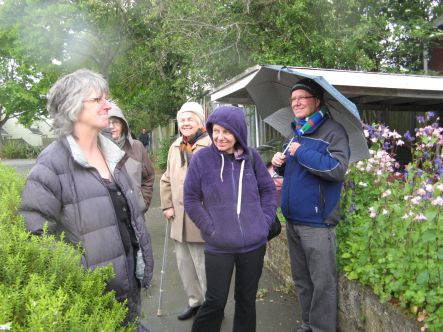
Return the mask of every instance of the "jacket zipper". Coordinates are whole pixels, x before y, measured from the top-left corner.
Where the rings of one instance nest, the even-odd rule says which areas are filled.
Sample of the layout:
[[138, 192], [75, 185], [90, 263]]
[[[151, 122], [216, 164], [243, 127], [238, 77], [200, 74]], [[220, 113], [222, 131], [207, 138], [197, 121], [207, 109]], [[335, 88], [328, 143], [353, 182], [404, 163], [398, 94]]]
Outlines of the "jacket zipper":
[[[238, 199], [237, 195], [242, 193], [239, 193], [238, 194], [238, 189], [239, 183], [236, 189], [234, 174], [234, 161], [231, 161], [231, 178], [233, 185], [234, 193], [234, 197], [237, 197]], [[244, 233], [239, 215], [237, 213], [235, 208], [235, 213], [237, 216], [237, 221], [239, 228], [241, 236], [244, 245], [245, 240], [244, 239]]]

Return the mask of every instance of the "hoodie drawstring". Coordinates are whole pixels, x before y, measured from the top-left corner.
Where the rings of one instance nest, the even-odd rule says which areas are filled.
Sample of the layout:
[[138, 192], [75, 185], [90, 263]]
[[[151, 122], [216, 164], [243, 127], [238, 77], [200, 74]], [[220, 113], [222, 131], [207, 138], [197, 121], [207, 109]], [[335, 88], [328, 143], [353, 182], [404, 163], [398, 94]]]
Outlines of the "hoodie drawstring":
[[242, 189], [242, 181], [243, 177], [245, 160], [243, 158], [241, 165], [239, 180], [238, 194], [237, 205], [237, 213], [238, 217], [240, 215], [241, 207]]
[[[237, 196], [238, 194], [237, 201], [237, 215], [239, 216], [241, 211], [242, 191], [242, 184], [243, 180], [244, 168], [245, 160], [243, 159], [241, 163], [240, 173], [239, 178], [239, 184], [238, 191]], [[224, 159], [224, 155], [222, 154], [220, 154], [222, 161], [222, 163], [220, 171], [220, 177], [222, 183], [223, 181], [223, 173], [225, 161]]]
[[224, 163], [224, 158], [223, 154], [220, 154], [222, 159], [222, 164], [220, 172], [220, 177], [222, 183], [223, 181], [223, 177], [222, 173], [223, 175]]

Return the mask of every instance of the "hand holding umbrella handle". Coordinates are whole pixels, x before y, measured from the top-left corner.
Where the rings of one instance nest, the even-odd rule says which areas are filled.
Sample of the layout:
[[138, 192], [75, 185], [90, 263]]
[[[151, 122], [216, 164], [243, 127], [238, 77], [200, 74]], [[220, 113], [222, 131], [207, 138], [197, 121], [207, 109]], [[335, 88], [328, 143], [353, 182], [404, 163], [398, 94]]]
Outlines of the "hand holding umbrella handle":
[[291, 138], [291, 139], [284, 150], [283, 151], [282, 153], [285, 154], [289, 148], [294, 139], [294, 137]]

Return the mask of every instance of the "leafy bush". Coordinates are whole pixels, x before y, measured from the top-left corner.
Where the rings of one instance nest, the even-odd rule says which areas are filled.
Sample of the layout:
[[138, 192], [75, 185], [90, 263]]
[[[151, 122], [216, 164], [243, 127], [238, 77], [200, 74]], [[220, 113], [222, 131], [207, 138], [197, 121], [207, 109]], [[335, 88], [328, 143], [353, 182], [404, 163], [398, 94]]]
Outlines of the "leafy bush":
[[[443, 129], [436, 124], [424, 125], [425, 118], [421, 115], [418, 119], [424, 126], [416, 130], [415, 138], [406, 132], [404, 142], [399, 134], [381, 125], [367, 126], [365, 133], [372, 143], [370, 159], [353, 164], [348, 171], [342, 204], [345, 219], [338, 228], [339, 239], [339, 263], [349, 279], [354, 279], [371, 286], [374, 291], [382, 300], [397, 303], [417, 316], [417, 320], [423, 324], [422, 331], [441, 331], [443, 326], [443, 176], [442, 160]], [[410, 145], [412, 160], [403, 170], [394, 158], [397, 147], [404, 145], [406, 141]], [[428, 112], [426, 120], [431, 120], [434, 115]]]
[[5, 159], [27, 159], [36, 158], [43, 148], [38, 147], [34, 147], [29, 145], [22, 142], [14, 141], [6, 141], [2, 147], [1, 157]]
[[14, 170], [5, 166], [0, 163], [0, 263], [0, 321], [0, 325], [7, 326], [14, 331], [130, 331], [133, 327], [122, 328], [121, 324], [125, 317], [127, 309], [125, 305], [116, 301], [113, 292], [105, 292], [106, 281], [112, 277], [113, 271], [111, 267], [102, 268], [92, 271], [84, 271], [80, 264], [81, 252], [76, 248], [61, 241], [57, 241], [52, 235], [34, 236], [25, 231], [22, 218], [16, 214], [24, 181]]
[[175, 137], [171, 137], [162, 140], [158, 149], [156, 152], [155, 160], [156, 166], [160, 171], [165, 171], [167, 166], [167, 161], [169, 149], [172, 143], [175, 139]]

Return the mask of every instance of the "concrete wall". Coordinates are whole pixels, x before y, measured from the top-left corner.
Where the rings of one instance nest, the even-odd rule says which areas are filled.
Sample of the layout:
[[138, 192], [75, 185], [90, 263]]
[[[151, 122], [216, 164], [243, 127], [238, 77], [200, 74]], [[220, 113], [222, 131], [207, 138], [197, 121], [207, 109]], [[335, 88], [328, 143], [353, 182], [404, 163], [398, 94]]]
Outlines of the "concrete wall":
[[[348, 332], [358, 332], [362, 331], [373, 332], [385, 331], [396, 332], [416, 332], [421, 329], [414, 319], [401, 310], [400, 308], [389, 303], [380, 303], [378, 299], [369, 288], [362, 285], [356, 282], [348, 280], [345, 276], [340, 275], [338, 288], [339, 298], [339, 331]], [[283, 224], [282, 233], [276, 238], [269, 242], [265, 259], [265, 266], [276, 274], [283, 283], [283, 287], [294, 293], [295, 297], [295, 291], [292, 280], [287, 245], [286, 231]]]

